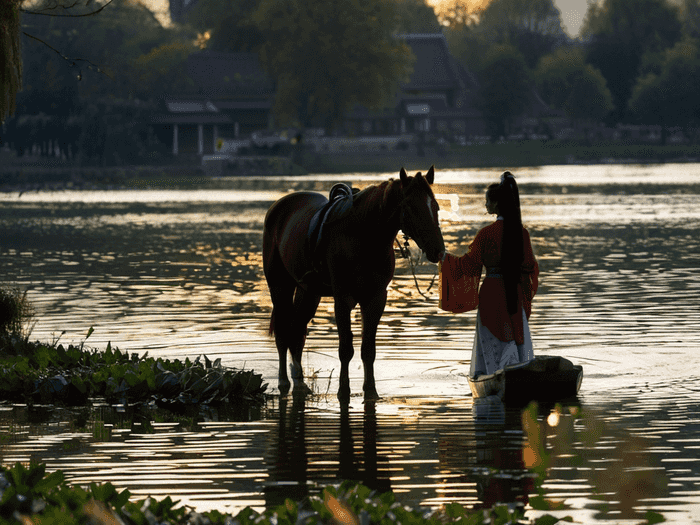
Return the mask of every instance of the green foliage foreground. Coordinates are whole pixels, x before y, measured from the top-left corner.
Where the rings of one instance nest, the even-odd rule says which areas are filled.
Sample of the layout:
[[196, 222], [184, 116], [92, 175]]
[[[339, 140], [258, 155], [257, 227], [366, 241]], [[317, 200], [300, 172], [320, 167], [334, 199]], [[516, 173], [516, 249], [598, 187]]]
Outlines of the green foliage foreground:
[[72, 345], [33, 343], [4, 335], [0, 340], [0, 400], [14, 402], [71, 405], [84, 405], [96, 398], [111, 403], [131, 404], [142, 403], [177, 409], [193, 406], [213, 406], [225, 404], [229, 407], [246, 407], [263, 404], [266, 399], [266, 388], [261, 375], [250, 371], [233, 369], [222, 366], [220, 358], [212, 362], [206, 357], [183, 361], [149, 357], [113, 349], [108, 345], [104, 352]]
[[[309, 525], [327, 523], [338, 523], [343, 525], [378, 524], [418, 524], [437, 525], [445, 523], [490, 524], [524, 523], [523, 511], [501, 504], [488, 510], [470, 510], [457, 503], [449, 504], [439, 511], [413, 509], [398, 503], [391, 492], [379, 494], [364, 485], [348, 482], [324, 488], [319, 495], [312, 495], [299, 502], [287, 499], [283, 505], [268, 509], [261, 513], [248, 507], [233, 516], [214, 511], [199, 513], [182, 506], [168, 497], [160, 501], [149, 498], [131, 502], [129, 490], [118, 491], [111, 483], [101, 484], [92, 483], [87, 487], [72, 486], [67, 483], [62, 471], [46, 474], [45, 465], [37, 465], [27, 468], [18, 463], [12, 468], [0, 467], [0, 524], [65, 525], [79, 524], [128, 525]], [[556, 518], [546, 515], [531, 522], [540, 525], [556, 523]]]

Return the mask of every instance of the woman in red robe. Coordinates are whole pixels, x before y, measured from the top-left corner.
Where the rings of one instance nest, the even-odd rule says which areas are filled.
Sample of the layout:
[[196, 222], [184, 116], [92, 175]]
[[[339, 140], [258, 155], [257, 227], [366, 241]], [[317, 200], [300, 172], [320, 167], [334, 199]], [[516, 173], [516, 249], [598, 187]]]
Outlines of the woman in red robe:
[[[509, 172], [504, 172], [499, 183], [490, 184], [486, 193], [486, 205], [488, 213], [497, 215], [497, 220], [479, 231], [470, 245], [466, 254], [460, 257], [447, 253], [442, 267], [443, 277], [456, 295], [462, 295], [458, 303], [467, 306], [455, 311], [465, 311], [478, 306], [475, 337], [472, 355], [470, 375], [474, 377], [483, 374], [490, 374], [511, 364], [526, 362], [534, 358], [532, 342], [528, 322], [531, 312], [531, 303], [538, 287], [539, 266], [533, 252], [528, 231], [522, 225], [518, 188], [514, 176]], [[482, 271], [482, 267], [486, 267], [486, 274], [476, 299], [476, 290]], [[474, 295], [471, 299], [463, 295]]]

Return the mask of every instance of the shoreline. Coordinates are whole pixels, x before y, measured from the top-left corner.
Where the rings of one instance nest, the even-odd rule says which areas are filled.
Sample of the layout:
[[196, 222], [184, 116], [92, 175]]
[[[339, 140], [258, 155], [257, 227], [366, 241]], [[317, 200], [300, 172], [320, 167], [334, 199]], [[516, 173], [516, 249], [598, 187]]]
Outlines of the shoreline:
[[700, 162], [700, 145], [601, 144], [588, 146], [571, 143], [525, 141], [521, 143], [490, 144], [453, 147], [449, 152], [427, 149], [423, 156], [412, 152], [382, 152], [364, 151], [337, 153], [318, 153], [307, 151], [295, 158], [301, 165], [288, 162], [288, 168], [280, 170], [279, 160], [271, 156], [268, 165], [258, 164], [251, 169], [241, 168], [197, 164], [193, 162], [179, 164], [115, 166], [76, 166], [50, 159], [30, 158], [23, 160], [6, 151], [0, 151], [0, 192], [52, 190], [201, 188], [206, 189], [235, 189], [234, 180], [255, 177], [355, 173], [391, 173], [403, 166], [409, 171], [422, 170], [433, 164], [440, 169], [507, 169], [551, 165], [597, 165], [604, 164], [639, 165]]

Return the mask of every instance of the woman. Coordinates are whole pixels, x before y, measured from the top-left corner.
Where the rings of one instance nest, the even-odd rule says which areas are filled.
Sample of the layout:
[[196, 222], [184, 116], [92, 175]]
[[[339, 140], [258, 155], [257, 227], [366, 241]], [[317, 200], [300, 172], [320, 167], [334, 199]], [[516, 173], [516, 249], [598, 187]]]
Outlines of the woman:
[[[472, 309], [478, 305], [476, 328], [470, 373], [472, 377], [492, 373], [509, 365], [528, 361], [534, 359], [533, 348], [528, 323], [531, 312], [531, 302], [537, 290], [539, 269], [532, 248], [528, 231], [522, 226], [518, 188], [512, 173], [505, 171], [501, 177], [501, 182], [490, 185], [486, 192], [486, 206], [488, 213], [497, 215], [497, 220], [477, 233], [466, 254], [460, 257], [447, 253], [442, 266], [442, 277], [454, 285], [460, 282], [473, 283], [461, 295], [473, 293], [473, 300], [463, 297], [461, 304], [468, 304], [467, 309]], [[476, 298], [476, 290], [482, 271], [482, 266], [486, 268], [486, 276]], [[452, 311], [465, 311], [465, 306], [458, 310], [447, 307]]]

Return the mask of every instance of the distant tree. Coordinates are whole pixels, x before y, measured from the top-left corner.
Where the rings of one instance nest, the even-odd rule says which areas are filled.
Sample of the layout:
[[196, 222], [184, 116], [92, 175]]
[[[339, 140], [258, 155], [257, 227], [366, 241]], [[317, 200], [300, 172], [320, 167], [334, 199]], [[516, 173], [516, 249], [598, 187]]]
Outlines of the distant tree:
[[567, 41], [567, 37], [562, 24], [561, 13], [551, 0], [493, 0], [479, 16], [479, 31], [488, 42], [509, 44], [517, 48], [522, 53], [529, 68], [534, 68], [540, 57], [551, 52], [558, 46]]
[[678, 15], [678, 9], [663, 0], [605, 0], [601, 3], [590, 2], [582, 30], [582, 35], [586, 43], [587, 55], [585, 60], [601, 71], [613, 96], [613, 101], [616, 107], [614, 118], [619, 121], [625, 118], [627, 105], [634, 84], [638, 76], [645, 55], [656, 53], [673, 46], [681, 38], [681, 25]]
[[259, 0], [207, 0], [197, 2], [186, 17], [186, 21], [197, 31], [206, 36], [206, 44], [207, 48], [219, 51], [246, 52], [258, 50], [263, 43], [263, 36], [256, 24], [250, 18], [257, 8]]
[[[27, 94], [31, 100], [51, 99], [50, 93], [55, 92], [58, 86], [74, 90], [76, 95], [85, 100], [95, 97], [103, 97], [113, 99], [131, 99], [137, 96], [149, 96], [143, 88], [138, 67], [138, 58], [168, 44], [186, 46], [193, 40], [193, 36], [182, 32], [177, 28], [164, 28], [149, 9], [139, 2], [132, 0], [113, 0], [96, 16], [79, 16], [88, 11], [84, 5], [77, 5], [69, 10], [73, 16], [23, 16], [23, 31], [33, 35], [42, 35], [45, 45], [25, 35], [23, 43], [24, 57], [24, 91], [42, 90], [47, 93], [44, 97]], [[44, 80], [48, 70], [52, 70], [51, 76], [56, 79], [49, 88]]]
[[479, 79], [478, 105], [492, 126], [497, 136], [505, 136], [513, 119], [521, 115], [526, 108], [529, 101], [532, 87], [529, 70], [523, 56], [512, 46], [504, 44], [494, 46], [488, 51], [478, 75]]
[[423, 0], [395, 0], [398, 14], [396, 32], [404, 34], [417, 33], [433, 33], [441, 31], [441, 26], [439, 22], [434, 9]]
[[330, 128], [340, 121], [343, 115], [357, 103], [369, 108], [380, 108], [394, 102], [399, 83], [408, 80], [414, 58], [409, 47], [392, 34], [396, 24], [395, 2], [389, 0], [261, 0], [259, 8], [252, 17], [266, 40], [260, 51], [261, 62], [276, 82], [275, 113], [280, 123], [287, 124], [297, 123], [305, 126], [320, 125]]
[[490, 0], [443, 0], [435, 4], [434, 8], [439, 22], [443, 26], [449, 28], [460, 28], [472, 26], [478, 23], [480, 17]]
[[455, 23], [445, 27], [444, 32], [451, 54], [462, 64], [470, 70], [475, 70], [479, 69], [488, 48], [492, 45], [483, 39], [476, 24], [459, 24]]
[[680, 15], [684, 36], [691, 38], [700, 38], [700, 0], [683, 0], [680, 11]]
[[541, 59], [534, 74], [535, 82], [539, 93], [545, 102], [556, 108], [563, 109], [572, 120], [600, 120], [609, 114], [614, 108], [612, 100], [612, 96], [600, 71], [589, 64], [585, 63], [583, 50], [579, 48], [561, 48]]
[[688, 127], [697, 125], [700, 118], [700, 99], [697, 94], [700, 83], [700, 51], [696, 40], [686, 40], [676, 44], [673, 48], [666, 51], [660, 74], [650, 73], [639, 78], [634, 87], [629, 103], [629, 108], [638, 121], [647, 124], [659, 124], [665, 127], [670, 126]]
[[135, 60], [134, 67], [135, 84], [134, 95], [142, 99], [147, 99], [165, 93], [176, 93], [181, 94], [191, 92], [195, 90], [194, 80], [187, 74], [186, 62], [189, 55], [196, 50], [192, 42], [169, 42], [153, 49], [149, 52], [140, 56]]

